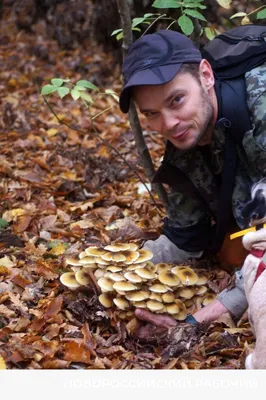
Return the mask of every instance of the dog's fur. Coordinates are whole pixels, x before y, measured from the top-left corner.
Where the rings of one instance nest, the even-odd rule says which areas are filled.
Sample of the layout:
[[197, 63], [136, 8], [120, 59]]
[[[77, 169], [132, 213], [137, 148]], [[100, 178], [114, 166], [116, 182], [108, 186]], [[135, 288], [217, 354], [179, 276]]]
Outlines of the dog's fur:
[[[243, 269], [245, 292], [249, 306], [248, 313], [250, 324], [256, 339], [255, 348], [253, 352], [247, 356], [245, 363], [246, 369], [266, 369], [266, 270], [255, 280], [257, 272], [261, 259], [251, 254], [246, 257]], [[251, 201], [247, 203], [242, 212], [243, 217], [250, 219], [250, 225], [257, 225], [266, 221], [266, 178], [263, 178], [252, 187], [251, 196]], [[253, 232], [247, 233], [243, 238], [243, 244], [246, 249], [250, 251], [255, 250], [259, 250], [266, 251], [266, 228]]]
[[250, 226], [257, 225], [266, 221], [266, 178], [262, 178], [261, 180], [253, 185], [251, 189], [251, 199], [245, 206], [242, 211], [242, 217], [249, 220]]

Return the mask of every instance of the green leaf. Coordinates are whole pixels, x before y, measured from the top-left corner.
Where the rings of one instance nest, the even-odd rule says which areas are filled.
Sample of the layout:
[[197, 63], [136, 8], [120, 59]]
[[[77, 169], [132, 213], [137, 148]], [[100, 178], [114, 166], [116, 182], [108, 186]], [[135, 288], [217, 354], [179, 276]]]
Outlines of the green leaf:
[[266, 9], [262, 10], [257, 13], [256, 19], [262, 19], [266, 18]]
[[194, 28], [194, 26], [190, 18], [184, 15], [182, 15], [182, 16], [178, 18], [178, 23], [183, 33], [188, 36], [189, 35], [193, 32]]
[[53, 78], [52, 80], [51, 78], [51, 83], [55, 86], [60, 87], [64, 82], [64, 80], [59, 78]]
[[131, 29], [133, 30], [131, 31], [136, 31], [141, 32], [141, 29], [137, 27], [135, 27]]
[[184, 7], [189, 8], [195, 8], [193, 9], [197, 8], [204, 9], [208, 8], [206, 6], [199, 3], [190, 3], [192, 2], [185, 4]]
[[238, 17], [242, 17], [246, 16], [246, 13], [244, 12], [239, 12], [235, 14], [230, 17], [230, 19], [232, 19]]
[[93, 103], [94, 102], [92, 98], [88, 93], [80, 92], [80, 97], [84, 100], [90, 103]]
[[150, 24], [150, 21], [148, 21], [148, 18], [142, 17], [141, 18], [137, 17], [139, 18], [134, 18], [132, 22], [132, 28], [136, 27], [136, 26], [141, 24], [143, 23]]
[[0, 219], [0, 231], [4, 229], [8, 226], [8, 222], [1, 218]]
[[41, 90], [41, 94], [44, 95], [48, 95], [58, 90], [58, 87], [48, 84], [49, 85], [45, 85]]
[[123, 37], [123, 31], [119, 33], [116, 37], [117, 41], [121, 40]]
[[156, 17], [161, 14], [155, 13], [156, 14], [151, 13], [147, 13], [145, 14], [144, 15], [145, 18]]
[[217, 32], [215, 30], [208, 27], [204, 28], [204, 30], [206, 37], [210, 40], [211, 40], [215, 37]]
[[220, 6], [226, 9], [230, 9], [230, 8], [232, 1], [233, 0], [216, 0]]
[[79, 91], [85, 91], [88, 89], [86, 88], [85, 87], [76, 85], [76, 87], [75, 85], [73, 89]]
[[73, 89], [72, 89], [70, 93], [73, 99], [74, 100], [75, 100], [79, 99], [81, 95], [80, 91]]
[[67, 95], [68, 93], [69, 95], [70, 89], [66, 87], [59, 87], [58, 89], [58, 93], [61, 99]]
[[97, 90], [97, 91], [99, 90], [97, 86], [96, 86], [90, 82], [86, 80], [81, 80], [77, 82], [76, 85], [77, 86], [81, 86], [88, 89]]
[[112, 32], [111, 35], [112, 36], [116, 35], [118, 33], [123, 31], [121, 28], [119, 29], [117, 29]]
[[180, 8], [181, 6], [180, 2], [177, 2], [177, 0], [155, 0], [152, 6], [156, 8]]
[[199, 12], [197, 10], [193, 10], [188, 9], [184, 10], [184, 14], [189, 15], [195, 18], [197, 18], [203, 21], [206, 21], [205, 17]]
[[118, 103], [119, 101], [119, 97], [114, 91], [110, 89], [106, 89], [105, 92], [105, 93], [111, 95]]

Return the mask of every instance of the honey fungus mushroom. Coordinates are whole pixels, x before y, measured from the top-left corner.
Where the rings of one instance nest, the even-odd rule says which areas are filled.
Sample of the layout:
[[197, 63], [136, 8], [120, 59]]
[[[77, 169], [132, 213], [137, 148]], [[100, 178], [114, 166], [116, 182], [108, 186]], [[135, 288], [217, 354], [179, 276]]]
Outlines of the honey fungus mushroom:
[[81, 284], [77, 282], [74, 272], [66, 272], [60, 276], [60, 280], [63, 285], [71, 289], [75, 289], [81, 286]]

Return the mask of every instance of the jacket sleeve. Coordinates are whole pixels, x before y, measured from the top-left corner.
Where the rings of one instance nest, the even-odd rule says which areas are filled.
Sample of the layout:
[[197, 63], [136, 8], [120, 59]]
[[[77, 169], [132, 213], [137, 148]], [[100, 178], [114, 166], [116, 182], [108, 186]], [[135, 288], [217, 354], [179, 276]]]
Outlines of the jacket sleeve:
[[266, 63], [261, 66], [253, 69], [253, 70], [246, 74], [247, 97], [247, 101], [251, 116], [251, 120], [253, 125], [252, 129], [246, 133], [243, 139], [243, 145], [248, 155], [249, 167], [253, 170], [254, 176], [266, 176]]
[[243, 267], [241, 270], [236, 272], [235, 281], [235, 287], [231, 289], [225, 289], [217, 296], [217, 300], [219, 300], [237, 319], [241, 318], [241, 317], [247, 309], [248, 305], [247, 300], [245, 295], [244, 284]]

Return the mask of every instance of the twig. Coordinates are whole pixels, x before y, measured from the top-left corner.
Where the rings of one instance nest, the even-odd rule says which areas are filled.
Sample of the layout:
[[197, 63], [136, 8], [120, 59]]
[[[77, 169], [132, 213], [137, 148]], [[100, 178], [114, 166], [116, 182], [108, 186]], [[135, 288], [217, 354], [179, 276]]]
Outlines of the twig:
[[[149, 194], [151, 198], [151, 199], [158, 210], [160, 214], [160, 216], [162, 216], [161, 211], [153, 195], [146, 184], [141, 177], [139, 173], [135, 170], [121, 153], [113, 146], [107, 141], [101, 137], [96, 133], [90, 132], [90, 134], [98, 139], [103, 143], [114, 151], [123, 161], [131, 170], [138, 178], [145, 187]], [[89, 133], [83, 130], [70, 125], [62, 120], [56, 113], [44, 96], [43, 98], [45, 103], [48, 107], [49, 109], [58, 121], [61, 124], [67, 127], [72, 130], [85, 134]]]

